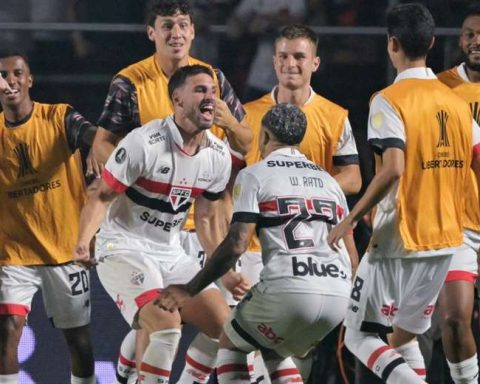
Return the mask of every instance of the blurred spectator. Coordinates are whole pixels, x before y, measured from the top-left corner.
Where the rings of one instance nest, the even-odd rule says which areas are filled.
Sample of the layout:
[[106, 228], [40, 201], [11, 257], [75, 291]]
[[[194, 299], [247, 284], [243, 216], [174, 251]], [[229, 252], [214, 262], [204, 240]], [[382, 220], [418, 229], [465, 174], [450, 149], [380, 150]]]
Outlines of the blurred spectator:
[[[0, 22], [28, 22], [30, 19], [30, 0], [19, 1], [17, 0], [0, 0]], [[24, 32], [9, 30], [2, 30], [0, 33], [0, 46], [4, 49], [12, 49], [20, 46], [24, 48], [25, 51], [28, 51], [31, 45], [30, 32]]]
[[276, 83], [276, 78], [272, 63], [274, 51], [273, 50], [273, 43], [276, 30], [282, 25], [304, 21], [306, 17], [306, 3], [302, 0], [242, 0], [235, 9], [232, 16], [229, 20], [227, 26], [229, 35], [233, 38], [239, 38], [246, 35], [250, 38], [258, 38], [258, 43], [256, 51], [252, 61], [246, 83], [247, 88], [244, 101], [248, 101], [259, 97], [270, 91]]

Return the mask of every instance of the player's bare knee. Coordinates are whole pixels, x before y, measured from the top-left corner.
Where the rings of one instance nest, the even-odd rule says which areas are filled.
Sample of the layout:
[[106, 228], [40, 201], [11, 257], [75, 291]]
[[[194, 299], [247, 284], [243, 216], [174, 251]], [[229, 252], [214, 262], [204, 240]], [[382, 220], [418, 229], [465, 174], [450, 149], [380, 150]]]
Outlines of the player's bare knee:
[[150, 302], [140, 309], [138, 315], [139, 323], [141, 328], [145, 329], [148, 334], [166, 329], [177, 328], [179, 329], [181, 326], [181, 320], [180, 315], [177, 310], [173, 313], [162, 309]]
[[90, 354], [93, 349], [91, 341], [90, 333], [90, 329], [89, 325], [79, 327], [66, 329], [63, 329], [63, 333], [69, 349], [81, 354]]
[[470, 328], [470, 316], [466, 316], [462, 311], [446, 311], [442, 316], [442, 325], [443, 329], [451, 333], [456, 337], [460, 336], [464, 331]]

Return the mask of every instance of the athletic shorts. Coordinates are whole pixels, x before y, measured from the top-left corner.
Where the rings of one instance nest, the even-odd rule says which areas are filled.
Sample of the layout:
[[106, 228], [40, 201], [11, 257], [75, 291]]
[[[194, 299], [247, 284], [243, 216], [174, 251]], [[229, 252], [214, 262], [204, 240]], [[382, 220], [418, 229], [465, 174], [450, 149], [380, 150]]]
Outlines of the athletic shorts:
[[75, 328], [89, 324], [90, 320], [90, 290], [89, 271], [82, 267], [72, 263], [55, 266], [0, 266], [0, 315], [10, 315], [25, 316], [30, 312], [32, 299], [36, 292], [41, 289], [46, 313], [56, 328], [65, 329]]
[[447, 274], [451, 259], [451, 255], [429, 257], [370, 260], [368, 252], [361, 260], [353, 283], [347, 315], [344, 322], [345, 326], [361, 331], [374, 333], [391, 332], [394, 325], [415, 334], [424, 333], [430, 326], [431, 318], [439, 292]]
[[[180, 239], [182, 247], [188, 255], [198, 260], [200, 267], [203, 268], [205, 264], [206, 260], [206, 255], [196, 233], [197, 232], [185, 231], [181, 231], [180, 235]], [[219, 279], [216, 283], [226, 301], [229, 306], [233, 306], [237, 305], [238, 301], [234, 299], [232, 295], [223, 285]]]
[[236, 347], [245, 352], [266, 349], [273, 350], [278, 354], [285, 357], [294, 355], [301, 357], [305, 355], [322, 339], [343, 320], [348, 306], [348, 298], [339, 296], [309, 293], [282, 293], [270, 292], [264, 284], [258, 283], [251, 290], [232, 312], [224, 328], [225, 333]]
[[464, 232], [465, 238], [465, 244], [453, 255], [449, 270], [446, 278], [446, 282], [459, 281], [467, 281], [474, 284], [478, 276], [477, 252], [480, 247], [480, 233], [478, 232], [466, 229]]
[[[107, 255], [101, 257], [96, 269], [100, 280], [105, 289], [117, 306], [127, 323], [132, 326], [137, 312], [145, 305], [161, 296], [161, 289], [173, 284], [186, 284], [200, 271], [200, 267], [196, 260], [186, 255], [173, 262], [167, 262], [159, 260], [152, 256], [138, 252], [134, 253], [122, 253]], [[216, 288], [213, 283], [204, 289]]]

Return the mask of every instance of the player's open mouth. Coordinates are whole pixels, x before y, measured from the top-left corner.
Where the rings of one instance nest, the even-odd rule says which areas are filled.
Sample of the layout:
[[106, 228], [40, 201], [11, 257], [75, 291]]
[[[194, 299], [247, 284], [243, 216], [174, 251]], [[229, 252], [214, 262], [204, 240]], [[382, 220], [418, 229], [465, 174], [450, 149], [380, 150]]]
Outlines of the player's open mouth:
[[16, 97], [19, 93], [19, 90], [13, 89], [12, 91], [6, 90], [2, 93], [5, 93], [3, 94], [10, 98]]
[[211, 118], [213, 118], [214, 111], [214, 107], [213, 103], [209, 102], [204, 102], [206, 103], [202, 103], [199, 108], [203, 116], [210, 119]]

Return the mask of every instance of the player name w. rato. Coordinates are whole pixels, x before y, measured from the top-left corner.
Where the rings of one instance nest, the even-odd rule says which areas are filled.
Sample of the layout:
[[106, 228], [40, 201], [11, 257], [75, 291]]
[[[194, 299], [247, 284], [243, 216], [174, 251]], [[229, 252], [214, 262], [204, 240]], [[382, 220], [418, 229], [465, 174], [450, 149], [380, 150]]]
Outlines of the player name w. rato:
[[30, 186], [17, 190], [13, 191], [9, 191], [7, 194], [9, 198], [19, 198], [23, 196], [27, 196], [41, 192], [45, 192], [61, 187], [60, 179], [56, 179], [58, 180], [54, 180], [44, 183]]
[[464, 164], [464, 160], [447, 159], [443, 159], [441, 160], [436, 160], [422, 161], [422, 169], [448, 168], [463, 168]]

